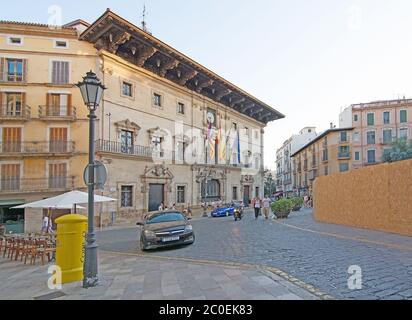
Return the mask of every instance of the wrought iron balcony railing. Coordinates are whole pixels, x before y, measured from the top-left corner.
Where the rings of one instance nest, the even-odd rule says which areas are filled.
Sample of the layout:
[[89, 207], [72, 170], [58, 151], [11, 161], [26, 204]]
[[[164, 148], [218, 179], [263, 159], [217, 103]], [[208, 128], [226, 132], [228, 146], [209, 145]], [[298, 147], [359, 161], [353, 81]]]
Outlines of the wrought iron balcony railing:
[[61, 191], [70, 190], [75, 188], [76, 176], [57, 176], [56, 177], [42, 178], [30, 178], [8, 177], [2, 177], [0, 180], [0, 191], [6, 193], [36, 192], [41, 191]]
[[4, 120], [29, 120], [31, 115], [31, 109], [29, 106], [25, 105], [20, 105], [0, 104], [0, 118]]
[[23, 141], [25, 142], [15, 141], [11, 142], [0, 142], [0, 156], [12, 154], [34, 154], [32, 155], [48, 153], [58, 154], [67, 153], [71, 153], [75, 152], [75, 143], [72, 141], [59, 141], [37, 142], [31, 142]]
[[76, 107], [72, 106], [56, 106], [46, 105], [44, 106], [39, 106], [39, 118], [43, 119], [54, 118], [67, 118], [76, 119], [77, 115]]
[[351, 158], [351, 153], [349, 152], [339, 152], [338, 155], [338, 159], [347, 159]]
[[154, 152], [151, 147], [138, 146], [134, 145], [127, 145], [122, 143], [111, 141], [101, 140], [97, 140], [95, 144], [96, 148], [96, 152], [104, 152], [108, 153], [119, 154], [149, 158], [151, 158], [154, 156], [158, 156], [160, 157], [164, 154], [161, 152]]

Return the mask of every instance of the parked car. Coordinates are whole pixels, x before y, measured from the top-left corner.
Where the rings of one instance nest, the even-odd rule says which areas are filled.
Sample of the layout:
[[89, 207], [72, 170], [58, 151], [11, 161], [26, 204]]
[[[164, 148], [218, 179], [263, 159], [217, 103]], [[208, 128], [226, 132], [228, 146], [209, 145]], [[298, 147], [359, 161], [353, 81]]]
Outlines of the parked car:
[[212, 211], [211, 216], [214, 218], [225, 217], [234, 216], [234, 206], [228, 205], [221, 207], [216, 209]]
[[151, 214], [146, 217], [144, 222], [137, 223], [137, 225], [142, 226], [141, 230], [140, 247], [142, 251], [150, 250], [165, 247], [171, 247], [185, 245], [192, 245], [195, 241], [195, 236], [192, 225], [182, 212], [174, 211], [167, 211], [165, 212], [159, 212]]

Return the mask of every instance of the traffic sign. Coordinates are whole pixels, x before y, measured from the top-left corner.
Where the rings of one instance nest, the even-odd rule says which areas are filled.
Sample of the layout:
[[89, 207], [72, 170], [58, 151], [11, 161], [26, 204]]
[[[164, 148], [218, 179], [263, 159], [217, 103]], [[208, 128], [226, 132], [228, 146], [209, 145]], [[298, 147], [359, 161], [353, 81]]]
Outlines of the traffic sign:
[[[98, 161], [95, 161], [93, 167], [94, 165], [94, 185], [95, 189], [99, 190], [103, 190], [105, 185], [107, 181], [107, 170], [105, 166], [102, 162]], [[91, 165], [87, 165], [84, 171], [84, 181], [87, 186], [89, 183], [89, 166]]]

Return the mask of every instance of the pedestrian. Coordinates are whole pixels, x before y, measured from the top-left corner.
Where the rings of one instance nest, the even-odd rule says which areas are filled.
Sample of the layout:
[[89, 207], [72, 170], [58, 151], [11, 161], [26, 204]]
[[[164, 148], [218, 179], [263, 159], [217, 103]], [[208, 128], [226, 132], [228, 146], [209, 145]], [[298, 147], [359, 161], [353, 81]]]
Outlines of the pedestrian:
[[177, 210], [176, 204], [174, 204], [173, 203], [171, 211], [172, 210]]
[[43, 218], [42, 223], [41, 233], [45, 234], [45, 232], [46, 234], [49, 228], [49, 218], [47, 214], [45, 214]]
[[255, 213], [255, 219], [257, 220], [260, 214], [261, 208], [261, 201], [259, 197], [256, 197], [253, 202]]
[[164, 203], [162, 202], [159, 206], [158, 211], [161, 211], [159, 212], [164, 211]]
[[270, 219], [269, 218], [270, 210], [270, 203], [271, 201], [268, 196], [265, 196], [265, 197], [262, 202], [264, 214], [266, 220]]
[[307, 208], [308, 208], [308, 203], [309, 199], [307, 195], [305, 195], [304, 198], [304, 207]]

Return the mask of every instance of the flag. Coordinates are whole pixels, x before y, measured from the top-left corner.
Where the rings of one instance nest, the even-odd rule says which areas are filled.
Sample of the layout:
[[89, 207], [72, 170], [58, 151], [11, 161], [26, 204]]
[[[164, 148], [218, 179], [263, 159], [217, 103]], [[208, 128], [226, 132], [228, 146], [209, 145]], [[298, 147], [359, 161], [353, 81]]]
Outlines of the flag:
[[238, 164], [242, 163], [241, 162], [241, 155], [240, 140], [240, 135], [238, 130], [237, 135], [237, 143], [238, 159]]
[[223, 161], [226, 161], [226, 156], [227, 140], [226, 138], [222, 136], [222, 129], [220, 129], [219, 132], [218, 137], [219, 155], [219, 159]]

